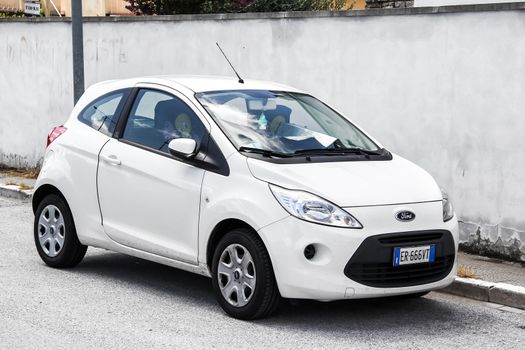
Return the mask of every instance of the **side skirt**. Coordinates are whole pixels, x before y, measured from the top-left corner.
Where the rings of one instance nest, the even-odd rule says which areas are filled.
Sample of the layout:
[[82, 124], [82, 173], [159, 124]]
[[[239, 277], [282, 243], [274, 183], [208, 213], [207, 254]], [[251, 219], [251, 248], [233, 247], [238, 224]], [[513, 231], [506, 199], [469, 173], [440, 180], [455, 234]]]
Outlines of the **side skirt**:
[[168, 258], [122, 245], [116, 242], [113, 241], [109, 242], [104, 242], [107, 243], [103, 245], [93, 244], [87, 244], [91, 246], [109, 250], [143, 259], [154, 262], [169, 266], [186, 271], [198, 274], [207, 277], [211, 277], [211, 274], [206, 264], [200, 263], [196, 265]]

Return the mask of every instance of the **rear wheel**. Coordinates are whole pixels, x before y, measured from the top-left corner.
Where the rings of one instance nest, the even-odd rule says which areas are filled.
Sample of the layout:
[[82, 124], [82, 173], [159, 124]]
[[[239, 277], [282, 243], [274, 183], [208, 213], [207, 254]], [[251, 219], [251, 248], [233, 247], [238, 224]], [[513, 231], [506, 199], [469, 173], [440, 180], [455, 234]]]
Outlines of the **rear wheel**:
[[34, 232], [34, 238], [37, 251], [41, 258], [47, 265], [58, 268], [63, 268], [76, 266], [83, 258], [87, 250], [87, 246], [82, 245], [78, 239], [72, 215], [68, 205], [62, 197], [52, 194], [45, 197], [39, 204], [35, 213]]
[[215, 250], [212, 261], [212, 281], [215, 294], [220, 305], [227, 313], [233, 317], [241, 319], [254, 319], [268, 316], [274, 312], [279, 304], [280, 297], [273, 273], [273, 268], [267, 251], [262, 241], [253, 231], [246, 229], [236, 229], [225, 235], [218, 244]]

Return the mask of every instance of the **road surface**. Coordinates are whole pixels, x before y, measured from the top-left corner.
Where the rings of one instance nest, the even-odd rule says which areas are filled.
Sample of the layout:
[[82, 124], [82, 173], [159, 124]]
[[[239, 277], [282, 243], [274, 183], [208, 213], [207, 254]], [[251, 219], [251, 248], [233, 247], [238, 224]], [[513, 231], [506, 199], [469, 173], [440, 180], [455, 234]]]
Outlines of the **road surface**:
[[525, 347], [525, 312], [519, 310], [437, 293], [415, 300], [360, 300], [325, 303], [311, 301], [284, 303], [275, 317], [251, 322], [235, 320], [226, 316], [215, 301], [209, 279], [139, 259], [90, 247], [84, 261], [74, 269], [60, 270], [49, 268], [42, 263], [34, 248], [32, 234], [33, 215], [29, 203], [0, 198], [0, 349], [35, 349], [42, 348], [95, 349], [99, 348], [132, 349], [180, 349], [191, 348], [244, 349], [307, 348], [406, 349], [517, 349]]

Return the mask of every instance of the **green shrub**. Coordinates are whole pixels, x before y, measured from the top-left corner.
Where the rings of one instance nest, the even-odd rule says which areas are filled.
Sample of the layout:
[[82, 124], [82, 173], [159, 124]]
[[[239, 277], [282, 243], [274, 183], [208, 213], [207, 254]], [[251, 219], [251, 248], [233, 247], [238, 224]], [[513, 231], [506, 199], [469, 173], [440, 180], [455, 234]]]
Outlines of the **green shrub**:
[[129, 4], [125, 7], [137, 15], [160, 15], [183, 14], [214, 13], [264, 12], [295, 11], [337, 10], [342, 8], [345, 4], [347, 0], [246, 0], [191, 0], [187, 1], [183, 0], [126, 0]]
[[19, 18], [26, 17], [26, 15], [24, 14], [25, 13], [20, 11], [16, 12], [12, 12], [0, 11], [0, 18]]
[[127, 9], [138, 15], [161, 15], [184, 14], [191, 14], [200, 13], [204, 0], [138, 0], [125, 0], [128, 2]]
[[223, 0], [205, 0], [203, 7], [203, 12], [209, 13], [226, 12], [269, 12], [292, 11], [307, 11], [330, 10], [334, 10], [341, 9], [347, 1], [343, 0], [267, 0], [239, 0], [235, 1]]

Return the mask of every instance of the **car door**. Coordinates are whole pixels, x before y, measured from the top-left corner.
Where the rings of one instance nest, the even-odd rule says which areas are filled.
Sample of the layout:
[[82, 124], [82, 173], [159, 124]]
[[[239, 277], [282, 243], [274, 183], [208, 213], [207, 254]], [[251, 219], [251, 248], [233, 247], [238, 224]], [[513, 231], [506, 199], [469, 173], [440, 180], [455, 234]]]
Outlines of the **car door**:
[[178, 92], [165, 88], [145, 85], [139, 88], [118, 137], [108, 141], [101, 151], [98, 172], [98, 190], [104, 229], [108, 236], [120, 244], [166, 257], [196, 264], [198, 253], [198, 226], [201, 186], [205, 170], [186, 163], [173, 157], [168, 151], [169, 140], [180, 137], [195, 139], [198, 147], [208, 133], [209, 125], [199, 117], [195, 108], [188, 99]]

